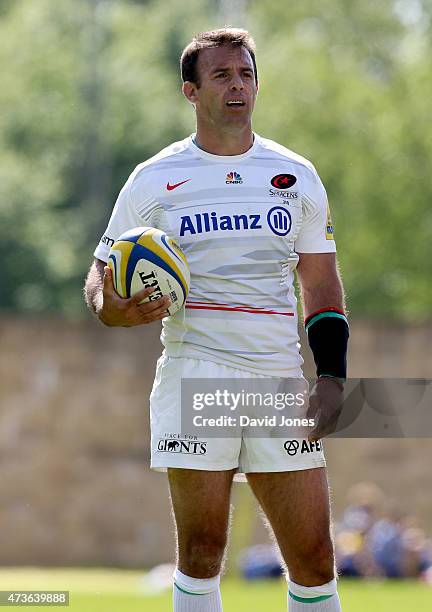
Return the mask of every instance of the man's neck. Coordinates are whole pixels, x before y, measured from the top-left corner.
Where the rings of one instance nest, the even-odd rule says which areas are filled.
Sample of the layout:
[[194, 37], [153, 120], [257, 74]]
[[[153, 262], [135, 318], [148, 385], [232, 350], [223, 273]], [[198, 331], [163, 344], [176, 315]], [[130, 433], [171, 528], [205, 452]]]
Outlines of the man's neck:
[[200, 129], [198, 124], [195, 138], [195, 142], [200, 148], [209, 153], [216, 155], [227, 156], [240, 155], [248, 151], [253, 146], [254, 136], [250, 126], [242, 131], [235, 133], [231, 132], [227, 133], [217, 132], [219, 133], [213, 133], [207, 129]]

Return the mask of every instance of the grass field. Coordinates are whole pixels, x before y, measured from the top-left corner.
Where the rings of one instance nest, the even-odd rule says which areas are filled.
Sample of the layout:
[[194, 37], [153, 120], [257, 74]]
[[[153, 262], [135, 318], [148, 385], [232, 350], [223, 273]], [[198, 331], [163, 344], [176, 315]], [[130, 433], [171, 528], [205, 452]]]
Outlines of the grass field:
[[[171, 593], [167, 592], [161, 595], [151, 596], [144, 595], [141, 586], [143, 572], [99, 569], [73, 569], [51, 570], [26, 568], [22, 569], [0, 569], [0, 590], [44, 590], [70, 590], [70, 610], [78, 612], [171, 612]], [[339, 591], [344, 612], [432, 612], [432, 587], [416, 582], [404, 582], [340, 581]], [[284, 580], [252, 583], [233, 578], [225, 578], [222, 583], [224, 612], [286, 612], [286, 586]], [[35, 610], [34, 606], [20, 606], [19, 610]], [[1, 606], [6, 610], [18, 607], [15, 606]]]

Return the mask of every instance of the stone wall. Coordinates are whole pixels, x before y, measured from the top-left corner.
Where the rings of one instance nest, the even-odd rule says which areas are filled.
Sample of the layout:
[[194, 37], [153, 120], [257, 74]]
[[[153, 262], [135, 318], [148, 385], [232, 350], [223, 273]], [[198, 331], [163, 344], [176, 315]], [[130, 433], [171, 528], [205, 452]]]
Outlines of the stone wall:
[[[171, 559], [173, 554], [173, 535], [165, 476], [148, 470], [149, 452], [148, 399], [157, 356], [161, 351], [158, 326], [129, 329], [107, 329], [92, 320], [78, 323], [50, 320], [20, 320], [0, 319], [0, 524], [1, 533], [0, 564], [148, 566]], [[387, 495], [403, 501], [408, 500], [432, 532], [432, 497], [429, 486], [432, 445], [431, 440], [328, 440], [326, 444], [336, 515], [345, 502], [346, 489], [358, 479], [372, 479], [383, 487]], [[432, 377], [430, 353], [432, 326], [399, 327], [358, 321], [352, 325], [351, 376]], [[256, 520], [253, 538], [264, 538]], [[312, 373], [312, 365], [307, 354], [306, 372]]]

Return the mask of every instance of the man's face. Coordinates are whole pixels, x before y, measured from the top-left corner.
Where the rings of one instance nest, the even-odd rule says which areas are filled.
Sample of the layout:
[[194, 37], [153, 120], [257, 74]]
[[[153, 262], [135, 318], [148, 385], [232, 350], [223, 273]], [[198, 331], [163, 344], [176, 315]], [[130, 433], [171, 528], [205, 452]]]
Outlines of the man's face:
[[199, 87], [191, 83], [185, 84], [184, 90], [186, 97], [195, 105], [198, 121], [220, 127], [242, 127], [250, 123], [257, 93], [253, 63], [249, 52], [243, 47], [225, 45], [220, 47], [202, 49], [198, 55], [197, 72], [199, 76]]

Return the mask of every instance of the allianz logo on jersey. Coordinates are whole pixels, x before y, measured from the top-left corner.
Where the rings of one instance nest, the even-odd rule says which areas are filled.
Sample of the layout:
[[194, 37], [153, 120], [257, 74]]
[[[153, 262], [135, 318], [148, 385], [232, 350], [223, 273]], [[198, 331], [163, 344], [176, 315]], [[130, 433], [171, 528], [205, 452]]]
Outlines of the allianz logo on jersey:
[[261, 214], [245, 214], [219, 215], [214, 211], [182, 216], [179, 234], [180, 236], [219, 232], [251, 231], [262, 230], [268, 227], [275, 234], [282, 237], [287, 235], [291, 229], [292, 223], [291, 213], [282, 206], [274, 206], [266, 213], [264, 220]]

